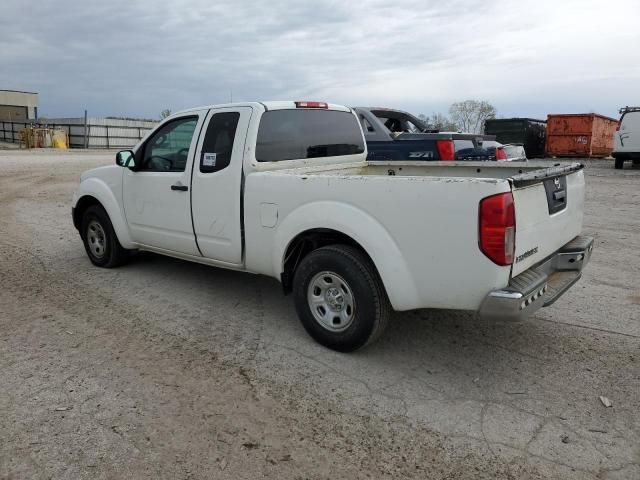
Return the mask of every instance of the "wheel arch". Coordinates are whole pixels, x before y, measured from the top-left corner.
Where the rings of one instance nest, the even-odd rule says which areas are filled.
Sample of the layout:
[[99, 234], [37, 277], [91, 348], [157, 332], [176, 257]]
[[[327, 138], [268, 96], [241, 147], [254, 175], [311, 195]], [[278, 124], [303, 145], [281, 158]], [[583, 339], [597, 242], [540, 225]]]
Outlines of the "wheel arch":
[[130, 235], [123, 212], [118, 201], [109, 187], [102, 182], [94, 178], [83, 181], [79, 190], [77, 196], [73, 210], [73, 222], [76, 229], [80, 230], [83, 215], [90, 206], [97, 205], [101, 206], [107, 213], [120, 244], [125, 248], [131, 249], [135, 247]]
[[384, 227], [375, 219], [365, 212], [354, 206], [331, 202], [319, 202], [323, 205], [308, 204], [291, 213], [282, 221], [276, 236], [276, 246], [277, 252], [274, 259], [277, 263], [275, 270], [279, 273], [285, 292], [290, 291], [295, 269], [304, 256], [317, 248], [332, 244], [344, 244], [351, 245], [364, 252], [372, 262], [382, 281], [392, 306], [396, 310], [407, 310], [415, 307], [419, 302], [417, 290], [411, 271], [399, 247]]
[[350, 245], [360, 250], [374, 263], [364, 247], [351, 237], [339, 231], [328, 228], [311, 228], [299, 233], [288, 243], [282, 259], [281, 276], [283, 287], [287, 294], [291, 291], [293, 275], [300, 261], [311, 252], [325, 246], [337, 244], [341, 244]]
[[91, 195], [85, 195], [79, 198], [73, 210], [73, 223], [75, 228], [80, 231], [82, 224], [82, 219], [84, 214], [89, 207], [96, 205], [103, 207], [99, 200]]

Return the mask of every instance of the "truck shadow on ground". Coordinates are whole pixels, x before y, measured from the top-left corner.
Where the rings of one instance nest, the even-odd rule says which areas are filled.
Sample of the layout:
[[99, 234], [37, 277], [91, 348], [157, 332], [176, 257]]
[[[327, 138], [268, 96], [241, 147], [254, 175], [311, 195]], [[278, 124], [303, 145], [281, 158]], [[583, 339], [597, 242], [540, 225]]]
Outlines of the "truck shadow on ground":
[[[546, 390], [558, 390], [559, 395], [568, 388], [580, 389], [585, 374], [596, 382], [596, 373], [603, 368], [602, 356], [623, 355], [624, 348], [616, 348], [607, 336], [580, 329], [537, 317], [518, 323], [500, 323], [479, 320], [474, 313], [455, 311], [427, 310], [395, 313], [389, 327], [378, 342], [355, 353], [346, 355], [331, 351], [315, 343], [306, 333], [298, 320], [290, 297], [284, 297], [279, 283], [273, 279], [210, 267], [145, 253], [136, 256], [132, 264], [120, 271], [123, 276], [130, 272], [143, 276], [141, 284], [148, 285], [142, 294], [160, 298], [169, 297], [180, 314], [176, 322], [189, 322], [181, 328], [216, 337], [216, 348], [226, 349], [221, 339], [233, 339], [234, 345], [244, 344], [258, 360], [257, 371], [273, 380], [298, 383], [308, 377], [304, 372], [323, 370], [349, 383], [349, 378], [358, 378], [372, 389], [395, 389], [397, 394], [403, 395], [402, 378], [412, 385], [412, 379], [438, 386], [445, 396], [475, 398], [479, 395], [522, 395], [532, 393], [544, 397]], [[231, 347], [226, 355], [234, 355]], [[192, 309], [195, 301], [200, 308]]]

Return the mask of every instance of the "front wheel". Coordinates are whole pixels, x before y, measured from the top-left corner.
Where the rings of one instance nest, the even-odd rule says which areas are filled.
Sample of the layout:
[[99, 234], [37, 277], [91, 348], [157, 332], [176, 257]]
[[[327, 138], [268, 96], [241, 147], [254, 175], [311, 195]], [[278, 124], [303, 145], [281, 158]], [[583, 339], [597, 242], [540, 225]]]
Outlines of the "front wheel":
[[128, 251], [122, 247], [118, 240], [108, 215], [104, 209], [100, 205], [95, 205], [88, 208], [84, 213], [82, 219], [81, 234], [87, 255], [93, 264], [100, 267], [109, 268], [115, 267], [125, 263], [128, 258]]
[[615, 169], [622, 169], [624, 164], [624, 159], [615, 158], [615, 163], [614, 165]]
[[387, 295], [379, 275], [371, 261], [361, 250], [347, 245], [333, 245], [320, 248], [312, 252], [303, 259], [295, 272], [293, 290], [295, 306], [299, 317], [306, 331], [319, 343], [331, 349], [342, 352], [351, 352], [373, 342], [381, 335], [389, 320], [391, 309]]

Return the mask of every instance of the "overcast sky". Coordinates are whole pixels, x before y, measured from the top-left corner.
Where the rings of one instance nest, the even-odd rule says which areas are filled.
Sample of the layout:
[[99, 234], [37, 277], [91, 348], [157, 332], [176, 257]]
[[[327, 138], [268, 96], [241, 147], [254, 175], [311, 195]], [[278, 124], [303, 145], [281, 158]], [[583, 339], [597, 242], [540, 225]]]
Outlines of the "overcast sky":
[[289, 0], [249, 1], [181, 0], [92, 0], [70, 1], [3, 0], [0, 9], [0, 89], [39, 91], [41, 116], [80, 116], [86, 107], [91, 115], [117, 115], [157, 117], [164, 108], [176, 110], [193, 106], [227, 102], [232, 89], [234, 101], [290, 99], [323, 100], [351, 105], [370, 105], [403, 108], [416, 114], [447, 110], [450, 103], [470, 98], [488, 100], [496, 106], [499, 115], [545, 117], [547, 113], [577, 113], [593, 111], [617, 117], [618, 107], [640, 102], [640, 0], [483, 0], [387, 0], [317, 1]]

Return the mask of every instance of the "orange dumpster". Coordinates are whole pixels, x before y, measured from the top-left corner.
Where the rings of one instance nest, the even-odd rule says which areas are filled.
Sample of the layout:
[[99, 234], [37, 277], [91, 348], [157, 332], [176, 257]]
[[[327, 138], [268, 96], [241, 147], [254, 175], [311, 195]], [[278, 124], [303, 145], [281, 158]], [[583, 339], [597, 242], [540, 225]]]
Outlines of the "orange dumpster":
[[593, 113], [587, 114], [548, 114], [547, 121], [546, 154], [550, 156], [607, 157], [612, 153], [614, 145], [614, 134], [618, 123], [616, 119]]

